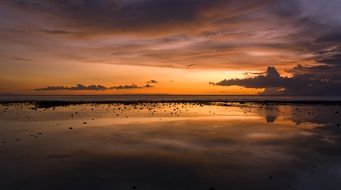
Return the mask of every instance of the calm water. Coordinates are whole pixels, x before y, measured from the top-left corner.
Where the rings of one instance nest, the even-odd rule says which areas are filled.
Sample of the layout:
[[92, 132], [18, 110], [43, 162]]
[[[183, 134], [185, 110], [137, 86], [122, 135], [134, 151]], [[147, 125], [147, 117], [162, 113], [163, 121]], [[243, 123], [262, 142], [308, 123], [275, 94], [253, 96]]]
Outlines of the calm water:
[[0, 189], [127, 189], [162, 190], [257, 189], [341, 189], [341, 127], [341, 105], [301, 105], [218, 103], [209, 104], [169, 103], [142, 103], [134, 105], [114, 104], [92, 104], [74, 105], [44, 109], [36, 109], [32, 104], [20, 104], [0, 105]]
[[158, 102], [161, 101], [170, 101], [174, 102], [179, 101], [242, 101], [341, 101], [341, 97], [330, 97], [292, 96], [237, 96], [215, 95], [57, 95], [44, 95], [14, 96], [10, 96], [2, 95], [0, 98], [0, 102], [26, 101], [61, 101], [84, 102], [109, 102], [116, 101], [121, 102], [144, 101]]

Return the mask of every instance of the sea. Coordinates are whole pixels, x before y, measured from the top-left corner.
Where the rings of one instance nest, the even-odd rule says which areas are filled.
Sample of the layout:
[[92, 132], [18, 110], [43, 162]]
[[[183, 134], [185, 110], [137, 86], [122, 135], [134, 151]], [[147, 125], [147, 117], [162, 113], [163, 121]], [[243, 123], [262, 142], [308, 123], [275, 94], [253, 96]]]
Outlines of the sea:
[[274, 96], [268, 96], [254, 95], [250, 96], [240, 95], [0, 95], [0, 102], [14, 102], [47, 101], [54, 101], [77, 102], [184, 102], [188, 101], [191, 102], [195, 101], [202, 102], [227, 102], [250, 101], [260, 102], [265, 101], [286, 101], [290, 102], [294, 101], [341, 101], [341, 97], [335, 96]]

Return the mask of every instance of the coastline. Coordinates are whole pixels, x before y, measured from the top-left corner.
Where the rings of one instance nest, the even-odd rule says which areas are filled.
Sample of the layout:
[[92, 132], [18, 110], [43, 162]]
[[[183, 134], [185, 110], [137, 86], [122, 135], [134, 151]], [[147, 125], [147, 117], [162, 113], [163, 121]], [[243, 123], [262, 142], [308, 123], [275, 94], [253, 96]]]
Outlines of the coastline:
[[341, 105], [341, 97], [307, 97], [299, 96], [301, 97], [287, 96], [238, 96], [210, 95], [57, 95], [41, 95], [35, 96], [0, 96], [0, 104], [4, 105], [9, 104], [31, 104], [39, 108], [64, 106], [84, 104], [133, 104], [156, 103], [178, 103], [201, 104], [213, 104], [217, 103], [234, 104], [244, 104], [279, 105]]

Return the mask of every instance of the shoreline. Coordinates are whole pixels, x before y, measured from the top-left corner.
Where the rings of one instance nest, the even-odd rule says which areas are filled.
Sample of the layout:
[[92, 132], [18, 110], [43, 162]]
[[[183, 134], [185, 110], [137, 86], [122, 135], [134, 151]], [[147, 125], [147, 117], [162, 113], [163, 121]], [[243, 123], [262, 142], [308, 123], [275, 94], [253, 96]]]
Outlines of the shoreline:
[[223, 104], [220, 106], [228, 106], [237, 105], [241, 106], [247, 104], [265, 105], [263, 106], [271, 105], [341, 105], [341, 101], [337, 100], [333, 101], [333, 100], [326, 101], [316, 100], [260, 100], [246, 100], [242, 101], [234, 100], [116, 100], [106, 101], [96, 100], [98, 101], [88, 100], [71, 101], [65, 100], [10, 100], [6, 101], [0, 100], [0, 105], [7, 106], [5, 105], [20, 104], [30, 104], [37, 108], [65, 107], [75, 105], [98, 104], [96, 105], [109, 104], [121, 104], [128, 105], [151, 104], [195, 104], [208, 105], [220, 103]]

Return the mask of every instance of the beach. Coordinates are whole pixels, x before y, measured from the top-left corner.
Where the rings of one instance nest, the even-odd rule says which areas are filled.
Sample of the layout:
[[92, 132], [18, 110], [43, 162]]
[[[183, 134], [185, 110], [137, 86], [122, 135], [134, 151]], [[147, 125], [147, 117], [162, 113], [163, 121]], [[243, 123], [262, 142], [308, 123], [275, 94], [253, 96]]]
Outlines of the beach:
[[322, 103], [318, 102], [283, 102], [213, 101], [133, 102], [80, 102], [45, 102], [8, 102], [0, 104], [0, 186], [5, 189], [166, 189], [190, 189], [300, 189], [341, 189], [341, 165], [341, 126], [341, 104], [337, 102]]
[[0, 0], [0, 190], [255, 190], [341, 190], [341, 0], [243, 0], [56, 0]]

